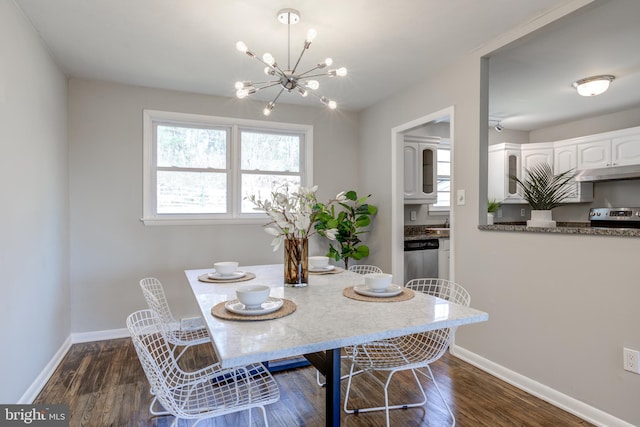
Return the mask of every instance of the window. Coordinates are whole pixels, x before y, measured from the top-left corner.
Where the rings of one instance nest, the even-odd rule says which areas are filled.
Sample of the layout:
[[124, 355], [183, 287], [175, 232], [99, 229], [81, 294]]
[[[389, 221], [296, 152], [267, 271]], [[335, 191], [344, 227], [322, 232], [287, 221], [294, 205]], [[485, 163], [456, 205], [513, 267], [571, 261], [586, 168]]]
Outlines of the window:
[[253, 210], [254, 205], [245, 198], [253, 193], [266, 198], [274, 185], [285, 184], [310, 186], [312, 181], [312, 126], [243, 120], [176, 113], [144, 110], [144, 191], [143, 220], [145, 224], [187, 224], [200, 223], [243, 222], [258, 218], [263, 221], [263, 215]]
[[451, 157], [450, 146], [442, 143], [438, 146], [437, 159], [437, 203], [430, 205], [430, 211], [450, 211], [450, 186], [451, 164]]

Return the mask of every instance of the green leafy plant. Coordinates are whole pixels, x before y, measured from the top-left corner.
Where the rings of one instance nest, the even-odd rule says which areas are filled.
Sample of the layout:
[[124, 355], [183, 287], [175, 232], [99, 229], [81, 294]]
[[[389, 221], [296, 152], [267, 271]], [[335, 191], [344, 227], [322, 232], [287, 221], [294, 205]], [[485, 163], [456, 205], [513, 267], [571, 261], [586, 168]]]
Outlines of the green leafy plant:
[[555, 175], [551, 166], [547, 162], [536, 164], [531, 169], [526, 169], [526, 177], [522, 180], [515, 176], [511, 176], [522, 190], [522, 196], [534, 210], [550, 210], [560, 205], [572, 193], [572, 188], [569, 184], [575, 174], [573, 169]]
[[492, 200], [488, 200], [487, 211], [487, 212], [492, 213], [493, 213], [497, 212], [500, 207], [501, 203], [497, 201], [494, 199], [490, 199]]
[[377, 207], [366, 202], [371, 195], [358, 198], [357, 193], [353, 190], [338, 194], [336, 203], [324, 204], [320, 203], [316, 205], [317, 210], [315, 228], [319, 234], [337, 242], [339, 246], [335, 247], [331, 244], [327, 256], [337, 261], [343, 259], [345, 268], [349, 268], [349, 259], [359, 260], [369, 256], [369, 247], [361, 243], [360, 235], [366, 232], [363, 228], [369, 226], [371, 222], [371, 217], [377, 213]]

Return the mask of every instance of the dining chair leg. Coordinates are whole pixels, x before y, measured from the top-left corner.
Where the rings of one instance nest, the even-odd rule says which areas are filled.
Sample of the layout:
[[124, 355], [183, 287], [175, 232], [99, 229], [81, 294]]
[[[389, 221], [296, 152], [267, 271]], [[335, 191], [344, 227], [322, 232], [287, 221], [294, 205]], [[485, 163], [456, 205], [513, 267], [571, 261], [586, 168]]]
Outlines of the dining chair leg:
[[447, 403], [439, 387], [431, 369], [429, 365], [425, 366], [428, 371], [432, 381], [443, 403], [452, 419], [452, 422], [451, 427], [455, 427], [455, 417], [451, 409]]

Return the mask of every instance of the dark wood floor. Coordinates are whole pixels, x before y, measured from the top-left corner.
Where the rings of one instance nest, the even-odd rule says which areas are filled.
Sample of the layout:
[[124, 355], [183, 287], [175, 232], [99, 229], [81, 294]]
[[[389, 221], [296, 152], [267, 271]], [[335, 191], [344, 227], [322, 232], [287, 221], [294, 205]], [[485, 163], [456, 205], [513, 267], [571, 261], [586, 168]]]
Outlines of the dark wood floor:
[[[174, 417], [149, 418], [148, 407], [151, 400], [148, 384], [130, 339], [112, 340], [74, 345], [34, 403], [50, 404], [69, 403], [71, 414], [70, 426], [169, 426]], [[458, 359], [447, 354], [432, 367], [437, 380], [455, 414], [457, 426], [526, 427], [586, 426], [590, 424], [497, 379]], [[267, 416], [271, 426], [301, 426], [324, 427], [324, 389], [316, 385], [314, 368], [305, 367], [274, 374], [281, 390], [281, 400], [267, 407]], [[423, 378], [430, 399], [424, 407], [391, 411], [391, 426], [425, 426], [436, 427], [450, 425], [450, 421], [432, 384]], [[365, 374], [355, 379], [354, 397], [364, 404], [380, 404], [383, 400], [380, 387]], [[384, 426], [384, 412], [354, 415], [342, 414], [342, 425], [347, 427]], [[411, 377], [403, 373], [395, 375], [391, 395], [395, 398], [417, 399], [418, 395]], [[214, 357], [210, 346], [199, 346], [188, 352], [181, 360], [185, 367], [200, 367], [212, 361]], [[204, 426], [233, 427], [247, 424], [247, 411], [200, 423]], [[258, 412], [254, 411], [254, 425], [262, 425]], [[346, 385], [343, 381], [343, 398]], [[190, 425], [182, 421], [181, 426]]]

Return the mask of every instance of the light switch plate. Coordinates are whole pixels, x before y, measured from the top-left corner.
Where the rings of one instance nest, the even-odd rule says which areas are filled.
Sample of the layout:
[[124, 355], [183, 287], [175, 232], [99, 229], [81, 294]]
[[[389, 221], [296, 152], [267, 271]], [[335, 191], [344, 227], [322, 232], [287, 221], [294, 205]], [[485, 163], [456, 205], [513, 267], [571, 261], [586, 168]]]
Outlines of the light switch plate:
[[458, 195], [456, 197], [457, 205], [465, 205], [466, 201], [465, 189], [459, 189], [456, 194]]

